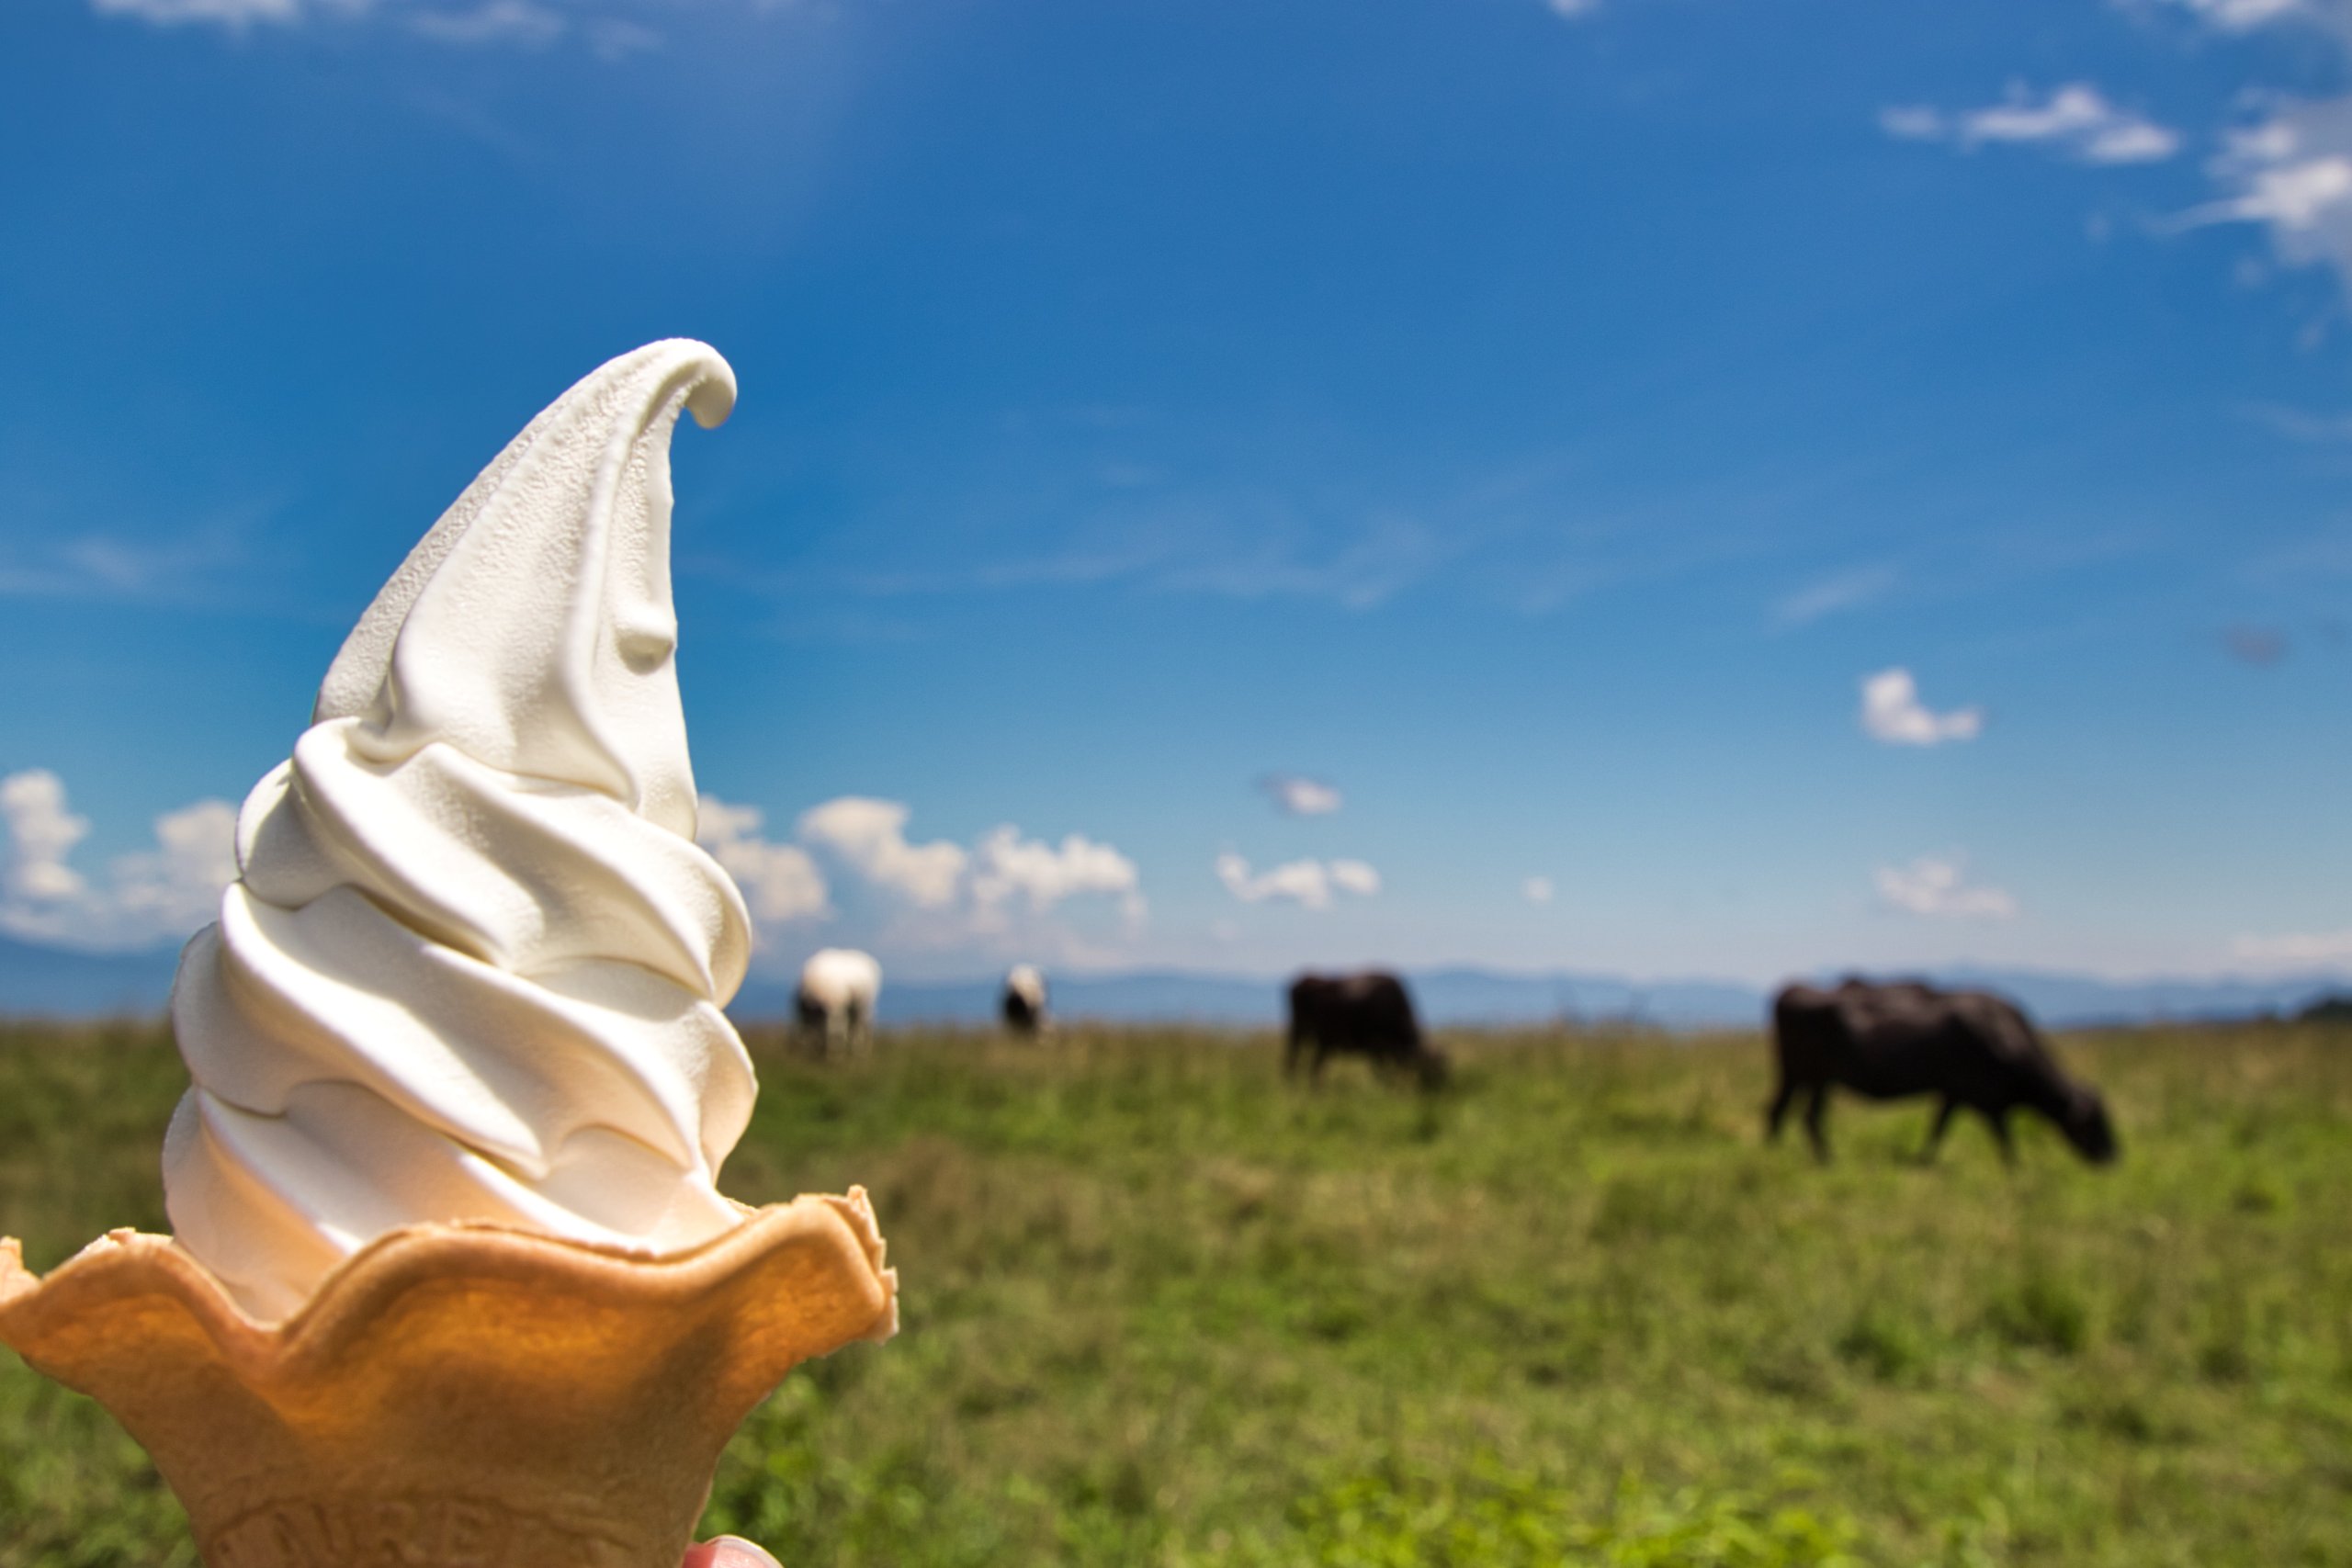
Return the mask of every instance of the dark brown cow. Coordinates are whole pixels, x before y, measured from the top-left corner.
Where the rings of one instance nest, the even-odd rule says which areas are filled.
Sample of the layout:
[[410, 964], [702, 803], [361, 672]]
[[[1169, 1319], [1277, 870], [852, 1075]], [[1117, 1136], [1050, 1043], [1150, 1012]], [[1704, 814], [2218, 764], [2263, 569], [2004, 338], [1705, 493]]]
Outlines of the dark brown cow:
[[1309, 1082], [1318, 1082], [1326, 1059], [1339, 1054], [1361, 1055], [1384, 1072], [1411, 1072], [1425, 1090], [1443, 1087], [1449, 1068], [1444, 1055], [1425, 1040], [1403, 983], [1391, 973], [1370, 971], [1344, 976], [1302, 976], [1289, 987], [1289, 1029], [1284, 1065], [1286, 1075], [1295, 1075], [1303, 1055], [1308, 1055]]
[[2086, 1160], [2103, 1165], [2116, 1157], [2117, 1142], [2103, 1102], [2095, 1090], [2067, 1077], [2025, 1015], [2007, 999], [1981, 991], [1942, 991], [1915, 981], [1873, 984], [1849, 978], [1834, 990], [1793, 984], [1774, 998], [1774, 1026], [1781, 1084], [1768, 1112], [1768, 1137], [1777, 1137], [1787, 1111], [1800, 1095], [1808, 1096], [1804, 1124], [1817, 1157], [1829, 1156], [1823, 1121], [1830, 1089], [1840, 1086], [1873, 1100], [1935, 1095], [1942, 1100], [1920, 1158], [1932, 1158], [1955, 1112], [1967, 1108], [1985, 1118], [2007, 1161], [2016, 1158], [2007, 1119], [2019, 1107], [2046, 1115]]

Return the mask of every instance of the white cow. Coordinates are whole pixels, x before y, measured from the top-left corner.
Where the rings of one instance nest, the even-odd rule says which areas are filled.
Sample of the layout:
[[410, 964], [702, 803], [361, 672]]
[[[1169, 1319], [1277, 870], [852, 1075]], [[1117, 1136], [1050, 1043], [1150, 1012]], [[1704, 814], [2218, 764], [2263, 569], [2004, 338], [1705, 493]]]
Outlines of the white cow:
[[1001, 1004], [1001, 1019], [1006, 1029], [1016, 1034], [1036, 1034], [1047, 1027], [1047, 989], [1043, 976], [1035, 966], [1026, 964], [1014, 966], [1005, 977]]
[[815, 953], [806, 961], [794, 1001], [800, 1031], [818, 1044], [821, 1055], [859, 1050], [870, 1044], [872, 1026], [881, 983], [881, 967], [870, 954], [854, 950], [829, 948]]

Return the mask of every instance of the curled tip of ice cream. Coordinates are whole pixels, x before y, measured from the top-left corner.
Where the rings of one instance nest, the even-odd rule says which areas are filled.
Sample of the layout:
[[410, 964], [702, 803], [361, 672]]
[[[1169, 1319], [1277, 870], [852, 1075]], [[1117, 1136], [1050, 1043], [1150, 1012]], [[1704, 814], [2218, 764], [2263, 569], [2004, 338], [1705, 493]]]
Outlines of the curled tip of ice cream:
[[735, 401], [734, 374], [714, 349], [691, 340], [665, 340], [613, 361], [573, 387], [529, 423], [426, 535], [361, 617], [322, 682], [312, 721], [362, 716], [381, 756], [443, 739], [488, 765], [611, 793], [664, 825], [691, 835], [694, 795], [672, 658], [677, 635], [668, 572], [670, 434], [683, 404], [707, 428], [723, 422]]
[[740, 984], [749, 952], [749, 919], [732, 881], [692, 840], [696, 802], [678, 691], [669, 560], [671, 432], [682, 409], [715, 426], [732, 408], [733, 373], [707, 345], [670, 340], [615, 360], [575, 385], [522, 432], [425, 536], [362, 616], [322, 684], [312, 727], [248, 798], [238, 826], [241, 878], [184, 956], [173, 1002], [178, 1041], [195, 1080], [166, 1144], [166, 1195], [178, 1235], [260, 1316], [290, 1312], [333, 1265], [386, 1230], [422, 1221], [491, 1220], [584, 1239], [663, 1249], [706, 1240], [736, 1222], [714, 1179], [748, 1118], [753, 1087], [748, 1058], [719, 1008]]

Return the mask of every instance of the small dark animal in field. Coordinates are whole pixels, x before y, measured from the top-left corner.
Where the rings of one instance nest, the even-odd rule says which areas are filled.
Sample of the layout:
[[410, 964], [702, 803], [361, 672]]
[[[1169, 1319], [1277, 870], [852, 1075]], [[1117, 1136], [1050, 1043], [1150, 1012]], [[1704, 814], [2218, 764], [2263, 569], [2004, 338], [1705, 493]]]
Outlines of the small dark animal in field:
[[2310, 1002], [2296, 1012], [2294, 1019], [2296, 1022], [2339, 1025], [2352, 1023], [2352, 995], [2338, 992], [2325, 995]]
[[1361, 1055], [1384, 1073], [1410, 1073], [1426, 1091], [1442, 1088], [1448, 1077], [1447, 1058], [1425, 1039], [1404, 986], [1396, 976], [1376, 970], [1343, 976], [1301, 976], [1288, 991], [1289, 1028], [1284, 1062], [1285, 1076], [1294, 1076], [1306, 1056], [1310, 1082], [1318, 1082], [1327, 1058], [1340, 1054]]
[[1044, 977], [1035, 966], [1024, 964], [1012, 968], [1003, 984], [1000, 1012], [1004, 1029], [1016, 1035], [1032, 1036], [1041, 1032], [1046, 1025], [1047, 990]]
[[1824, 1122], [1829, 1090], [1840, 1086], [1873, 1100], [1934, 1095], [1942, 1100], [1920, 1157], [1931, 1159], [1955, 1113], [1964, 1107], [1984, 1117], [2008, 1162], [2016, 1158], [2007, 1117], [2019, 1107], [2038, 1112], [2053, 1122], [2084, 1159], [2103, 1165], [2116, 1158], [2117, 1141], [2103, 1101], [2095, 1090], [2066, 1077], [2025, 1014], [2005, 998], [1980, 991], [1943, 991], [1914, 981], [1874, 984], [1849, 978], [1833, 990], [1794, 984], [1775, 997], [1773, 1015], [1780, 1084], [1768, 1113], [1768, 1137], [1777, 1137], [1787, 1111], [1800, 1095], [1808, 1096], [1804, 1124], [1816, 1156], [1828, 1158]]

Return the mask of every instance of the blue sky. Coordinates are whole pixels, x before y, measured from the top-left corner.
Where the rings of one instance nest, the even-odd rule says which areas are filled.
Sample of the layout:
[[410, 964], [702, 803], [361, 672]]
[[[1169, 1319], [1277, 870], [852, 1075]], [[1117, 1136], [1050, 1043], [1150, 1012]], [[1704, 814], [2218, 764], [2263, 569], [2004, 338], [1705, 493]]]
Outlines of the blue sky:
[[1759, 978], [1823, 966], [2025, 963], [2126, 976], [2352, 966], [2344, 779], [2352, 756], [2352, 2], [2297, 0], [1375, 0], [1173, 5], [1064, 0], [19, 0], [0, 28], [0, 592], [13, 636], [0, 694], [0, 930], [91, 945], [168, 940], [207, 917], [229, 802], [287, 752], [341, 636], [417, 536], [528, 417], [597, 362], [663, 334], [707, 338], [739, 371], [736, 417], [676, 444], [682, 671], [710, 840], [752, 890], [772, 965], [828, 942], [872, 944], [899, 975], [966, 975], [1028, 956], [1062, 967], [1454, 961]]

